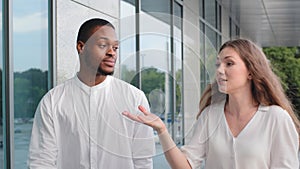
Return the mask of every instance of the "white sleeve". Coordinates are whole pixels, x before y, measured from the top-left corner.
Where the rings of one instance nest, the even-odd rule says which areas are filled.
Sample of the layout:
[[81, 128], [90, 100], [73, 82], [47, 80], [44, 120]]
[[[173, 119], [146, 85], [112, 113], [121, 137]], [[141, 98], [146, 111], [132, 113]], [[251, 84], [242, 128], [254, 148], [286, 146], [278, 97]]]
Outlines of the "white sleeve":
[[49, 103], [46, 97], [44, 97], [38, 106], [35, 114], [32, 131], [31, 139], [29, 148], [28, 167], [31, 169], [56, 169], [57, 158], [58, 150], [56, 144], [56, 139], [54, 130], [53, 121], [49, 107], [46, 105], [49, 104]]
[[[153, 168], [153, 164], [152, 157], [153, 157], [155, 153], [154, 134], [153, 129], [150, 127], [143, 124], [137, 123], [135, 124], [136, 128], [133, 140], [132, 150], [133, 154], [133, 158], [134, 168], [137, 169], [151, 169]], [[149, 105], [145, 95], [142, 92], [141, 97], [142, 97], [139, 104], [143, 106], [149, 111]]]
[[298, 169], [299, 167], [298, 151], [299, 149], [299, 137], [294, 124], [291, 118], [288, 114], [289, 113], [285, 112], [282, 117], [279, 118], [276, 128], [271, 147], [271, 169]]
[[193, 135], [189, 143], [188, 144], [181, 147], [181, 150], [185, 155], [188, 161], [193, 169], [198, 168], [199, 168], [206, 157], [206, 153], [208, 144], [208, 130], [207, 126], [208, 120], [208, 116], [206, 112], [202, 112], [194, 127]]

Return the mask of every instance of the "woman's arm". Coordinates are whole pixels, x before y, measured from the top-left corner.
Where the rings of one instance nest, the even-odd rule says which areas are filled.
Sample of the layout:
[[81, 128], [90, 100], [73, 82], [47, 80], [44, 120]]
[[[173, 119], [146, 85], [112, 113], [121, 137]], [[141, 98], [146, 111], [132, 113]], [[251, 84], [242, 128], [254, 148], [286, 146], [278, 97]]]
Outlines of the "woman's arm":
[[293, 123], [292, 119], [288, 116], [287, 112], [281, 113], [283, 114], [287, 113], [286, 114], [285, 116], [281, 116], [276, 126], [274, 137], [271, 139], [273, 140], [271, 144], [271, 161], [270, 168], [273, 169], [283, 168], [290, 169], [298, 169], [299, 167], [299, 161], [298, 157], [299, 147], [299, 137], [294, 124]]
[[159, 138], [161, 144], [164, 151], [165, 157], [172, 168], [173, 169], [191, 169], [191, 167], [187, 159], [183, 153], [181, 152], [172, 139], [169, 134], [165, 125], [161, 119], [157, 116], [156, 115], [149, 112], [147, 112], [145, 108], [141, 106], [137, 108], [145, 115], [134, 115], [128, 112], [123, 112], [123, 115], [135, 121], [142, 123], [151, 127], [155, 130], [157, 131]]

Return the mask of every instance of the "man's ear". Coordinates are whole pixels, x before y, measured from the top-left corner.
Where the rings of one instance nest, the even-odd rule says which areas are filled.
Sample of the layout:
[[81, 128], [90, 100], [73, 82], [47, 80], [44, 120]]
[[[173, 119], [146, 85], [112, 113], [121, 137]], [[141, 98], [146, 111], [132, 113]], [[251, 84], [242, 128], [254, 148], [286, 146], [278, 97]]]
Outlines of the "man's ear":
[[79, 54], [83, 52], [85, 44], [81, 41], [79, 41], [78, 40], [77, 45], [76, 47]]

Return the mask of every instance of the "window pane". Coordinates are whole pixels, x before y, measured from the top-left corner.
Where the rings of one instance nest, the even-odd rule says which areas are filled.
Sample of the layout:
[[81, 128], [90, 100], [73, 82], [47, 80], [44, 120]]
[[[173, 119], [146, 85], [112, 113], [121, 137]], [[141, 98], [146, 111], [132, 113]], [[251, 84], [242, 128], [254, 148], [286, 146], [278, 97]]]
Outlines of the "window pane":
[[175, 109], [175, 139], [176, 143], [182, 145], [183, 143], [183, 135], [184, 137], [183, 128], [183, 113], [182, 104], [183, 88], [182, 63], [182, 52], [183, 54], [182, 48], [183, 50], [182, 44], [183, 40], [182, 39], [182, 10], [182, 6], [177, 3], [174, 3], [174, 24], [173, 28], [174, 32], [174, 35], [173, 40], [174, 38], [173, 45], [174, 50], [173, 52], [174, 58], [174, 62], [175, 94], [175, 104], [176, 102]]
[[47, 26], [48, 20], [48, 6], [47, 1], [33, 0], [24, 1], [20, 0], [17, 0], [13, 2], [13, 51], [14, 83], [14, 140], [14, 164], [15, 168], [27, 168], [26, 164], [28, 152], [28, 148], [31, 134], [32, 122], [35, 110], [42, 96], [46, 93], [47, 89], [48, 58], [48, 30]]
[[[3, 46], [2, 44], [3, 40], [2, 31], [2, 27], [0, 30], [0, 87], [1, 85], [0, 90], [1, 90], [0, 93], [0, 169], [2, 169], [4, 164], [3, 165], [4, 160], [3, 143], [3, 138], [4, 140], [3, 133], [3, 122], [2, 124], [3, 118], [3, 114], [2, 107], [3, 103], [2, 96], [2, 79], [3, 61]], [[3, 2], [1, 0], [0, 7], [0, 16], [1, 14], [0, 21], [1, 25], [3, 24], [2, 19], [3, 14], [2, 13], [2, 4]]]
[[134, 2], [128, 1], [121, 1], [120, 14], [121, 15], [120, 24], [121, 29], [120, 30], [120, 48], [119, 52], [120, 68], [120, 75], [121, 79], [128, 82], [132, 82], [133, 79], [137, 73], [136, 62], [136, 40], [135, 19], [135, 9]]
[[216, 27], [220, 32], [222, 28], [220, 27], [222, 26], [221, 19], [222, 17], [221, 8], [222, 10], [221, 5], [217, 4], [217, 12], [216, 19], [217, 19], [216, 23]]
[[204, 4], [205, 6], [205, 17], [204, 15], [205, 20], [209, 23], [214, 27], [216, 27], [216, 1], [214, 0], [205, 0]]
[[200, 17], [202, 17], [203, 19], [204, 15], [204, 10], [205, 12], [204, 5], [204, 0], [199, 0], [199, 13]]
[[141, 1], [141, 10], [144, 12], [148, 13], [148, 14], [153, 16], [164, 22], [167, 22], [165, 23], [170, 24], [170, 17], [164, 17], [166, 16], [162, 14], [170, 14], [170, 0], [145, 0], [147, 1], [143, 0], [145, 1]]
[[[182, 86], [182, 26], [182, 6], [174, 2], [174, 16], [170, 16], [171, 1], [167, 0], [141, 1], [141, 11], [139, 15], [139, 22], [135, 23], [135, 8], [133, 1], [123, 0], [121, 3], [121, 22], [120, 26], [121, 38], [121, 46], [120, 50], [121, 70], [122, 79], [127, 81], [138, 87], [138, 77], [141, 77], [141, 87], [149, 101], [151, 112], [159, 116], [166, 124], [170, 133], [178, 143], [182, 143], [183, 130], [182, 125], [182, 102], [181, 98], [183, 93], [181, 88]], [[154, 168], [169, 168], [159, 143], [158, 138], [156, 138], [156, 151], [157, 155], [153, 158], [154, 162]], [[136, 39], [135, 30], [138, 26], [139, 43]], [[170, 25], [173, 18], [174, 25]], [[173, 33], [171, 36], [171, 29], [173, 29]], [[137, 45], [139, 50], [137, 51]]]
[[205, 28], [205, 34], [207, 37], [209, 41], [208, 44], [209, 42], [211, 46], [212, 45], [216, 50], [217, 48], [217, 33], [209, 27], [207, 25]]
[[205, 64], [204, 62], [205, 67], [205, 71], [206, 75], [205, 76], [206, 80], [206, 84], [212, 83], [214, 79], [215, 73], [215, 65], [217, 54], [216, 41], [217, 43], [216, 37], [217, 39], [217, 33], [212, 30], [208, 27], [206, 25], [205, 30], [206, 34], [205, 41]]
[[[172, 73], [171, 50], [171, 29], [170, 0], [155, 0], [153, 1], [141, 1], [141, 7], [142, 11], [140, 17], [140, 39], [141, 71], [142, 69], [141, 75], [142, 89], [148, 98], [152, 112], [159, 116], [165, 123], [168, 128], [170, 134], [174, 136], [173, 130], [174, 110], [174, 85], [173, 87], [174, 78]], [[168, 166], [159, 143], [158, 139], [156, 139], [156, 155], [153, 160], [154, 162], [154, 168], [167, 168]]]

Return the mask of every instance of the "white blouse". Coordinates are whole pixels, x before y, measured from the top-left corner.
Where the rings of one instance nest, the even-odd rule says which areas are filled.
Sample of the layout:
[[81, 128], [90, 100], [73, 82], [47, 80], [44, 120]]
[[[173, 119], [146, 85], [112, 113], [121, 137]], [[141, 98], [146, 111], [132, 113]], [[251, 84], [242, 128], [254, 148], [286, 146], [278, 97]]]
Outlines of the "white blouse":
[[242, 131], [241, 131], [237, 137], [233, 136], [226, 120], [224, 111], [225, 101], [222, 101], [221, 103], [208, 106], [201, 114], [194, 129], [194, 134], [189, 144], [181, 147], [182, 152], [184, 153], [193, 169], [198, 168], [204, 160], [205, 162], [205, 168], [208, 169], [287, 169], [298, 169], [299, 167], [298, 155], [299, 141], [299, 137], [294, 124], [288, 113], [279, 106], [259, 106], [258, 110]]

